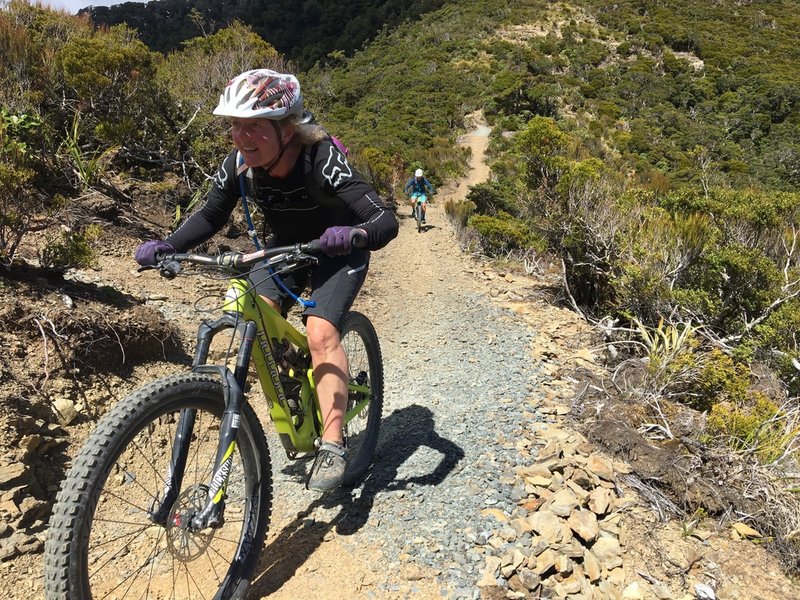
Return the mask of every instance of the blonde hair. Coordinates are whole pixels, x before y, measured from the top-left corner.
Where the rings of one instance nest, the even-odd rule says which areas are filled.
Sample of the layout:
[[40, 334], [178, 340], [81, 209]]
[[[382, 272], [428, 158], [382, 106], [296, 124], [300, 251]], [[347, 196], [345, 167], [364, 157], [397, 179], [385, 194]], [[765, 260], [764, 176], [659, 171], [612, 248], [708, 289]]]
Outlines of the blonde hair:
[[311, 122], [305, 122], [306, 118], [302, 116], [293, 115], [285, 120], [293, 129], [296, 137], [299, 142], [305, 145], [315, 143], [327, 138], [329, 134], [325, 128], [318, 124]]

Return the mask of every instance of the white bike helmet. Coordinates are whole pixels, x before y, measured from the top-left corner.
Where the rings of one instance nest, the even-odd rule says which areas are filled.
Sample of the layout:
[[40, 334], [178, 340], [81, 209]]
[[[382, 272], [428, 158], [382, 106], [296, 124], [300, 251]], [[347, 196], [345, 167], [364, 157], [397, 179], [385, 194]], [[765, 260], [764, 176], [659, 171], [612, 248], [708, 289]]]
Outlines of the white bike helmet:
[[303, 103], [299, 83], [294, 75], [278, 73], [268, 69], [259, 69], [244, 72], [228, 82], [217, 106], [213, 111], [213, 115], [243, 118], [263, 118], [279, 120], [292, 115], [303, 115]]
[[415, 177], [423, 177], [423, 173], [422, 169], [417, 169], [415, 172]]

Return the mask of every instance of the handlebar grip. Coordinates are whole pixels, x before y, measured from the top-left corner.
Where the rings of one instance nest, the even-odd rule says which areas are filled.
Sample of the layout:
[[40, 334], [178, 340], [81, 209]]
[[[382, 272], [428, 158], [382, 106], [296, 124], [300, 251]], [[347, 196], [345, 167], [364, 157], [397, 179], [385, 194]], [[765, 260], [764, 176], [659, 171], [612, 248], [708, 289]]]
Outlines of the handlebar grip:
[[320, 242], [319, 239], [314, 239], [309, 242], [306, 246], [306, 251], [312, 253], [317, 253], [321, 252]]

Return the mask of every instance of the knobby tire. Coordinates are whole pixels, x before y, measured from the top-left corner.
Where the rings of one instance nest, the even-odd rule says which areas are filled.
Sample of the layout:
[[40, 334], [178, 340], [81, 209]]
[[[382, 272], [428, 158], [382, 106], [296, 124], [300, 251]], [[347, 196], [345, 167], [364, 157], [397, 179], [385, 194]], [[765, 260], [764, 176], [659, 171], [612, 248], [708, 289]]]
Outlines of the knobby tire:
[[157, 380], [135, 391], [103, 417], [79, 453], [65, 479], [54, 506], [45, 551], [45, 591], [47, 600], [83, 600], [103, 598], [243, 598], [267, 531], [272, 499], [270, 460], [263, 429], [251, 407], [244, 406], [225, 501], [225, 522], [221, 527], [192, 533], [178, 527], [180, 519], [169, 517], [165, 526], [154, 524], [147, 514], [154, 496], [159, 496], [165, 483], [176, 422], [182, 409], [196, 409], [197, 417], [190, 443], [189, 460], [175, 507], [203, 505], [210, 479], [223, 407], [223, 389], [218, 377], [207, 374], [184, 373]]
[[[361, 479], [369, 467], [377, 444], [383, 403], [383, 374], [382, 357], [377, 335], [373, 326], [366, 316], [358, 312], [351, 311], [344, 318], [341, 328], [342, 344], [348, 360], [350, 380], [369, 384], [371, 399], [369, 404], [344, 427], [344, 436], [348, 454], [348, 464], [344, 478], [344, 485], [353, 485]], [[348, 402], [348, 410], [362, 400], [358, 394], [351, 393]]]

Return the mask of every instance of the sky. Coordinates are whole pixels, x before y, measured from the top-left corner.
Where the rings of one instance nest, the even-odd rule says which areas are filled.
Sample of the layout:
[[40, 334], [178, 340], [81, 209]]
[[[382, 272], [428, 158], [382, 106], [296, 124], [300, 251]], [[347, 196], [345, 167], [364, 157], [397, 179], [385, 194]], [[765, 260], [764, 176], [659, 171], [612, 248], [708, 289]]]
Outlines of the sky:
[[[67, 11], [71, 14], [76, 14], [82, 8], [89, 6], [108, 6], [120, 4], [126, 1], [143, 1], [141, 0], [38, 0], [42, 4], [57, 9], [62, 9]], [[32, 5], [37, 0], [28, 0]]]

